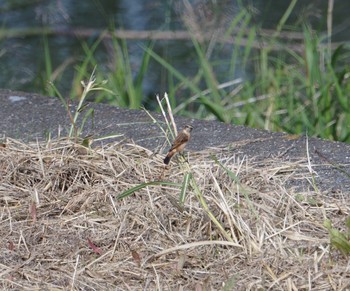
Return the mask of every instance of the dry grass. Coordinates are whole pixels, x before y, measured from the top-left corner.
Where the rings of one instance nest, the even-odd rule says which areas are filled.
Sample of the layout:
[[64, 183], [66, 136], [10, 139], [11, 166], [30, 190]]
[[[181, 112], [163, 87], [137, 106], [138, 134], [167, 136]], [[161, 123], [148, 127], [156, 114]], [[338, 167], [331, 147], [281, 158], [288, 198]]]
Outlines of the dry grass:
[[[147, 187], [122, 200], [115, 199], [122, 192], [141, 183], [162, 179], [182, 184], [183, 170], [173, 162], [170, 169], [164, 169], [162, 157], [133, 144], [112, 144], [88, 151], [66, 140], [54, 141], [43, 144], [25, 144], [9, 139], [5, 147], [0, 149], [0, 169], [1, 173], [0, 194], [0, 289], [35, 290], [43, 289], [100, 290], [332, 290], [346, 290], [350, 285], [349, 259], [330, 247], [328, 233], [322, 225], [326, 217], [331, 219], [335, 227], [341, 228], [350, 210], [350, 197], [345, 193], [329, 194], [310, 191], [303, 193], [284, 188], [284, 183], [291, 178], [307, 179], [310, 175], [305, 161], [281, 165], [271, 161], [263, 167], [256, 162], [232, 157], [224, 149], [190, 154], [190, 167], [211, 211], [233, 240], [228, 241], [211, 221], [190, 187], [183, 212], [176, 205], [180, 188], [157, 186]], [[210, 154], [215, 154], [219, 161], [239, 177], [240, 186], [228, 176], [227, 172], [210, 158]]]

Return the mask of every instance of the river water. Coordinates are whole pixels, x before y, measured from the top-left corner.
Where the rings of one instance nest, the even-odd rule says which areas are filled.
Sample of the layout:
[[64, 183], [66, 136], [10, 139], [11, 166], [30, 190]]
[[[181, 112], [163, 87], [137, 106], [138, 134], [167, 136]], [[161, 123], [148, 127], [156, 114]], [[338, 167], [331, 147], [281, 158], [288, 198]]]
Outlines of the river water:
[[[92, 29], [103, 30], [111, 27], [135, 31], [148, 31], [152, 30], [163, 31], [185, 30], [185, 21], [190, 19], [185, 2], [178, 0], [155, 0], [151, 1], [137, 0], [93, 0], [81, 1], [59, 0], [38, 0], [26, 1], [0, 0], [0, 19], [3, 30], [18, 29], [28, 31], [25, 35], [13, 37], [3, 37], [0, 41], [0, 88], [42, 93], [42, 81], [45, 77], [44, 47], [43, 36], [35, 34], [30, 34], [31, 29], [49, 27], [66, 33], [55, 33], [48, 38], [53, 70], [66, 62], [68, 65], [61, 78], [55, 81], [60, 90], [67, 93], [71, 87], [71, 81], [74, 74], [74, 66], [83, 60], [85, 55], [81, 46], [84, 41], [92, 45], [99, 35], [91, 34], [85, 37], [67, 33], [78, 28], [83, 30]], [[252, 24], [261, 24], [262, 28], [275, 29], [292, 0], [208, 0], [206, 1], [188, 1], [192, 6], [196, 20], [202, 32], [225, 27], [244, 7], [251, 11], [253, 16]], [[156, 41], [154, 50], [187, 76], [192, 76], [196, 71], [195, 56], [190, 40], [181, 40], [161, 39]], [[327, 31], [327, 9], [328, 1], [324, 0], [298, 1], [286, 25], [292, 27], [296, 24], [306, 20], [312, 23], [313, 27], [325, 36]], [[349, 29], [350, 23], [349, 13], [350, 9], [350, 1], [335, 0], [333, 15], [333, 32], [332, 41], [347, 41], [350, 37]], [[167, 82], [164, 77], [164, 69], [152, 61], [144, 83], [144, 96], [153, 95], [167, 90]], [[142, 46], [147, 44], [146, 40], [135, 39], [128, 41], [131, 65], [136, 72], [140, 65], [143, 52]], [[218, 77], [222, 82], [236, 78], [249, 78], [252, 73], [238, 63], [233, 76], [225, 75], [226, 67], [222, 65], [222, 75]], [[221, 50], [211, 58], [225, 64], [231, 55], [231, 51]], [[96, 52], [96, 57], [102, 67], [107, 67], [109, 60], [105, 49]]]

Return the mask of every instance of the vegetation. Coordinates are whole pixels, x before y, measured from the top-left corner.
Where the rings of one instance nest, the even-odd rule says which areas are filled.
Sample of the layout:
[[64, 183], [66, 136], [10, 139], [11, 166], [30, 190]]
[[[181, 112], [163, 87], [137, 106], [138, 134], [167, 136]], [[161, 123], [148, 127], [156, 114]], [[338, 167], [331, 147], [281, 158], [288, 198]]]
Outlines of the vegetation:
[[[209, 118], [275, 130], [281, 130], [349, 141], [348, 68], [341, 65], [348, 56], [347, 48], [341, 45], [334, 50], [323, 42], [307, 24], [303, 26], [303, 43], [296, 46], [280, 46], [278, 38], [296, 2], [292, 2], [270, 39], [264, 39], [260, 48], [256, 48], [258, 27], [251, 25], [251, 13], [243, 9], [226, 28], [222, 38], [213, 43], [213, 35], [199, 37], [193, 24], [187, 23], [198, 67], [192, 78], [185, 75], [154, 49], [154, 42], [144, 47], [142, 61], [136, 74], [130, 62], [128, 43], [110, 34], [112, 61], [107, 68], [99, 67], [98, 49], [108, 33], [101, 34], [93, 43], [82, 42], [85, 58], [76, 66], [70, 96], [78, 101], [73, 113], [67, 100], [56, 86], [67, 71], [70, 60], [54, 69], [47, 35], [43, 39], [45, 70], [39, 79], [47, 94], [58, 96], [66, 108], [71, 124], [67, 138], [25, 144], [10, 138], [0, 145], [0, 199], [2, 224], [0, 231], [5, 243], [0, 246], [0, 261], [4, 262], [0, 285], [5, 289], [45, 288], [98, 289], [159, 289], [238, 290], [243, 289], [342, 290], [349, 286], [348, 269], [350, 226], [348, 195], [340, 192], [324, 195], [317, 185], [309, 156], [308, 139], [306, 143], [307, 160], [290, 161], [271, 156], [257, 160], [232, 158], [231, 148], [214, 148], [191, 154], [187, 160], [179, 154], [169, 166], [164, 166], [163, 156], [134, 144], [117, 142], [90, 147], [95, 138], [81, 136], [87, 119], [94, 121], [94, 110], [86, 108], [86, 101], [93, 94], [95, 100], [132, 108], [153, 107], [143, 95], [142, 85], [152, 61], [160, 64], [167, 74], [169, 97], [155, 99], [164, 116], [168, 131], [161, 127], [162, 133], [176, 135], [173, 113]], [[250, 80], [234, 79], [237, 62], [247, 69], [254, 66], [255, 78]], [[228, 47], [232, 48], [230, 62], [218, 62], [214, 57]], [[232, 32], [236, 35], [235, 46], [228, 45]], [[174, 98], [181, 93], [191, 97], [185, 99]], [[189, 19], [195, 19], [188, 7]]]
[[[350, 142], [350, 105], [347, 97], [350, 87], [349, 77], [350, 69], [346, 64], [349, 57], [349, 49], [342, 44], [333, 50], [323, 44], [324, 40], [307, 25], [303, 26], [303, 42], [298, 45], [280, 44], [278, 39], [288, 15], [284, 16], [272, 37], [263, 39], [265, 45], [260, 49], [253, 48], [258, 40], [258, 28], [251, 25], [251, 16], [247, 10], [243, 10], [231, 23], [225, 32], [223, 42], [215, 42], [216, 56], [220, 56], [220, 51], [227, 48], [226, 42], [235, 30], [236, 37], [229, 65], [225, 70], [226, 82], [219, 82], [223, 78], [222, 63], [208, 54], [209, 41], [201, 41], [193, 36], [192, 40], [198, 71], [192, 76], [186, 76], [172, 64], [153, 50], [152, 45], [145, 47], [142, 63], [136, 73], [131, 70], [127, 42], [112, 38], [114, 65], [106, 71], [97, 69], [95, 77], [99, 80], [108, 79], [107, 88], [116, 94], [101, 92], [95, 96], [95, 100], [130, 108], [138, 108], [146, 103], [147, 99], [142, 92], [143, 79], [149, 72], [149, 62], [153, 60], [159, 63], [167, 72], [169, 98], [176, 114], [189, 115], [199, 118], [215, 118], [223, 122], [239, 124], [276, 131], [284, 131], [296, 134], [302, 134], [306, 132], [310, 135], [329, 139]], [[92, 46], [82, 43], [86, 57], [78, 68], [71, 93], [73, 97], [79, 94], [80, 79], [87, 78], [92, 67], [99, 65], [94, 54], [103, 37], [102, 35]], [[247, 70], [254, 68], [254, 80], [237, 80], [226, 76], [234, 76], [237, 63]], [[46, 63], [50, 63], [49, 53], [47, 55]], [[180, 94], [190, 98], [177, 98]], [[45, 79], [52, 79], [52, 74]], [[290, 9], [285, 13], [291, 13]]]
[[[30, 31], [29, 35], [44, 33], [43, 39], [45, 70], [38, 78], [36, 91], [51, 95], [56, 94], [51, 86], [47, 86], [48, 82], [54, 82], [58, 88], [73, 63], [75, 66], [69, 97], [78, 99], [81, 94], [80, 80], [88, 79], [94, 67], [98, 67], [95, 74], [98, 84], [107, 79], [106, 91], [99, 91], [93, 96], [94, 100], [124, 107], [135, 108], [145, 107], [153, 110], [157, 107], [155, 98], [143, 95], [143, 87], [145, 78], [152, 73], [151, 63], [160, 65], [163, 73], [162, 77], [167, 83], [166, 88], [175, 114], [195, 117], [201, 119], [216, 119], [224, 122], [244, 125], [276, 131], [284, 131], [295, 134], [305, 134], [338, 141], [350, 142], [350, 110], [348, 94], [350, 87], [349, 77], [350, 73], [349, 61], [350, 51], [346, 45], [331, 45], [332, 27], [328, 27], [328, 37], [322, 37], [303, 20], [296, 22], [295, 26], [287, 25], [287, 21], [294, 9], [297, 1], [292, 1], [273, 32], [266, 33], [255, 23], [253, 15], [250, 10], [242, 7], [239, 13], [223, 25], [219, 23], [220, 30], [205, 27], [201, 28], [203, 24], [193, 12], [191, 6], [186, 6], [184, 21], [193, 47], [188, 51], [197, 67], [192, 75], [185, 75], [171, 60], [157, 51], [152, 42], [142, 48], [143, 55], [141, 63], [135, 69], [130, 59], [130, 42], [121, 39], [112, 32], [105, 31], [94, 41], [81, 41], [84, 58], [77, 60], [69, 60], [54, 67], [52, 63], [48, 36], [55, 32], [46, 29]], [[23, 35], [23, 31], [3, 30], [1, 36]], [[237, 78], [237, 68], [254, 77], [245, 79]], [[102, 49], [108, 56], [108, 66], [102, 65], [101, 54]], [[296, 38], [290, 39], [291, 34], [300, 31]], [[231, 54], [228, 61], [224, 56], [228, 50]], [[154, 88], [154, 93], [163, 93]]]
[[48, 289], [97, 290], [180, 290], [306, 290], [345, 290], [350, 285], [349, 270], [349, 199], [347, 193], [324, 195], [311, 187], [304, 191], [286, 188], [286, 182], [310, 183], [311, 175], [303, 160], [291, 162], [269, 157], [259, 162], [252, 159], [234, 160], [230, 157], [231, 148], [210, 149], [190, 155], [189, 163], [171, 161], [171, 169], [164, 167], [163, 157], [135, 144], [115, 142], [89, 149], [67, 138], [25, 144], [10, 138], [0, 145], [0, 215], [1, 219], [0, 234], [3, 239], [0, 248], [1, 273], [0, 284], [2, 290]]

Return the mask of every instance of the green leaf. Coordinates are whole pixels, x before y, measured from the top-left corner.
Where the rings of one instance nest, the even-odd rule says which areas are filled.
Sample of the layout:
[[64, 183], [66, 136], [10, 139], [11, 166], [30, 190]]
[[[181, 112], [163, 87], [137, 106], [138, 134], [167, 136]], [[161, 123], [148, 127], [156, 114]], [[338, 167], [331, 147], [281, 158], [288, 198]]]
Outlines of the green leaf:
[[223, 122], [226, 122], [225, 113], [225, 108], [221, 106], [216, 103], [211, 101], [207, 98], [206, 97], [202, 97], [199, 99], [202, 104], [206, 107], [208, 111], [215, 115], [218, 119], [219, 120]]
[[179, 202], [182, 207], [184, 204], [186, 194], [190, 179], [191, 179], [192, 175], [191, 173], [186, 173], [184, 177], [180, 194], [180, 198]]
[[[331, 221], [327, 219], [327, 220], [324, 221], [324, 225], [326, 229], [327, 229], [329, 233], [330, 241], [331, 246], [332, 246], [338, 250], [345, 256], [350, 254], [350, 243], [348, 238], [341, 232], [337, 229], [333, 227], [332, 226]], [[346, 222], [347, 225], [350, 224], [349, 219]]]
[[148, 186], [160, 185], [163, 186], [170, 186], [181, 187], [181, 184], [171, 182], [161, 181], [152, 181], [154, 182], [149, 182], [140, 184], [136, 186], [125, 191], [119, 195], [118, 195], [117, 199], [119, 200], [124, 198], [134, 193], [135, 192]]

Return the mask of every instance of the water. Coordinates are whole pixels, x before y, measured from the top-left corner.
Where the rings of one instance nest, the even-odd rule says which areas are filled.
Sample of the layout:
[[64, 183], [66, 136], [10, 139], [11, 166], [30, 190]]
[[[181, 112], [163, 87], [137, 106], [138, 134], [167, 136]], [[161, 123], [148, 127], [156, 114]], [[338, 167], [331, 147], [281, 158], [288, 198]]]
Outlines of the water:
[[[27, 1], [0, 0], [0, 16], [1, 24], [4, 29], [25, 29], [42, 26], [65, 29], [81, 28], [86, 29], [90, 28], [102, 30], [112, 26], [136, 31], [155, 30], [184, 30], [183, 16], [185, 10], [181, 0], [155, 0], [151, 1], [135, 0], [111, 0], [77, 1], [61, 0], [41, 1], [37, 0]], [[0, 42], [0, 88], [42, 93], [42, 81], [45, 77], [44, 48], [42, 36], [27, 36], [3, 39]], [[59, 88], [65, 93], [69, 92], [74, 74], [74, 65], [82, 61], [85, 55], [82, 49], [82, 44], [84, 40], [91, 44], [97, 39], [98, 35], [92, 35], [85, 39], [75, 37], [71, 35], [57, 34], [48, 38], [53, 69], [57, 68], [68, 60], [72, 60], [62, 78], [55, 81]], [[202, 30], [209, 30], [229, 23], [231, 18], [239, 13], [239, 7], [236, 0], [222, 0], [200, 1], [191, 1]], [[186, 76], [192, 76], [196, 70], [195, 58], [190, 41], [181, 40], [177, 41], [165, 40], [156, 42], [154, 50], [165, 58]], [[261, 23], [264, 28], [274, 29], [290, 3], [290, 0], [268, 1], [251, 0], [241, 2], [255, 13], [254, 19], [255, 23]], [[308, 19], [314, 27], [326, 34], [327, 0], [313, 0], [311, 1], [299, 1], [287, 24], [295, 24], [300, 19]], [[333, 41], [342, 41], [350, 39], [349, 31], [350, 21], [348, 15], [350, 8], [350, 2], [337, 0], [334, 6], [334, 20], [333, 24], [334, 32]], [[167, 81], [164, 77], [164, 69], [152, 62], [144, 84], [144, 95], [149, 96], [167, 90]], [[249, 78], [250, 72], [240, 68], [238, 64], [233, 75], [224, 75], [227, 70], [226, 64], [231, 56], [231, 50], [228, 45], [227, 49], [213, 50], [213, 58], [218, 61], [217, 67], [222, 73], [220, 77], [221, 82], [240, 77]], [[145, 41], [136, 40], [128, 42], [132, 67], [136, 70], [139, 68], [143, 51], [141, 45], [146, 45]], [[110, 61], [106, 49], [102, 49], [97, 52], [97, 57], [101, 63], [101, 67], [107, 68]]]

